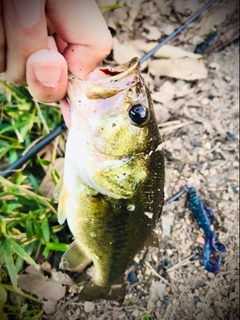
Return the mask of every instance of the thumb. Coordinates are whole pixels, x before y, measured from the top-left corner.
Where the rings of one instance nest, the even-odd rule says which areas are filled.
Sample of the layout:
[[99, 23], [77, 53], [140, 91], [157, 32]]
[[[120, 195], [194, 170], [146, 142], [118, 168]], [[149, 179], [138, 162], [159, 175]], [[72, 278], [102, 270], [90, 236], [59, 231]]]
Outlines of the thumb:
[[65, 96], [67, 88], [67, 83], [68, 69], [66, 61], [60, 53], [54, 49], [44, 49], [38, 51], [34, 53], [28, 58], [26, 67], [26, 71], [27, 81], [31, 95], [36, 99], [42, 102], [47, 103], [54, 102], [61, 99]]

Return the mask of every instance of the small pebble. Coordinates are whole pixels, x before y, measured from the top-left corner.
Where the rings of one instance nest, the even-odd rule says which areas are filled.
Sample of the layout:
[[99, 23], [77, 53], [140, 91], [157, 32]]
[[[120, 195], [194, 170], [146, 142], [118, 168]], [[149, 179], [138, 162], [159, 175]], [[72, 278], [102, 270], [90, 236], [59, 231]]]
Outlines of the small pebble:
[[210, 94], [207, 98], [212, 101], [214, 98], [214, 96]]
[[135, 205], [131, 204], [129, 206], [128, 204], [127, 210], [130, 211], [134, 211], [135, 209]]
[[194, 295], [196, 297], [200, 296], [199, 295], [199, 291], [196, 289], [195, 288]]
[[195, 267], [199, 267], [200, 263], [201, 262], [197, 261], [195, 263]]
[[208, 150], [211, 150], [212, 147], [210, 142], [209, 141], [204, 144], [204, 148]]
[[186, 240], [186, 234], [184, 233], [180, 233], [179, 235], [180, 239], [184, 240], [185, 238]]
[[134, 263], [135, 261], [138, 265], [140, 261], [140, 260], [138, 256], [135, 256], [134, 259]]
[[196, 240], [196, 242], [201, 244], [205, 244], [205, 241], [203, 237], [201, 236], [199, 236]]
[[193, 147], [200, 147], [201, 145], [198, 141], [194, 140], [190, 140], [192, 141], [190, 142]]
[[88, 301], [85, 301], [84, 304], [84, 311], [87, 313], [89, 313], [93, 311], [95, 307], [93, 303]]
[[208, 102], [211, 101], [207, 98], [203, 98], [201, 102], [202, 105], [206, 105], [210, 103]]
[[195, 47], [196, 46], [204, 41], [205, 40], [201, 37], [197, 35], [193, 37], [192, 39], [192, 43]]
[[185, 215], [185, 212], [181, 211], [178, 213], [178, 215], [179, 219], [183, 219]]
[[167, 249], [166, 251], [169, 256], [171, 256], [173, 253], [174, 252], [170, 249]]
[[174, 26], [169, 24], [170, 25], [165, 25], [167, 26], [163, 27], [163, 32], [164, 30], [165, 35], [171, 35], [169, 34], [173, 33], [174, 29]]
[[239, 299], [239, 297], [238, 293], [234, 292], [231, 292], [229, 298], [231, 300], [235, 299]]
[[234, 141], [236, 140], [236, 135], [235, 134], [231, 132], [227, 132], [227, 134], [228, 138]]
[[138, 310], [134, 310], [131, 315], [136, 318], [140, 317], [139, 316], [139, 311]]
[[215, 274], [210, 272], [209, 271], [208, 277], [214, 279], [215, 278]]
[[133, 271], [131, 271], [128, 275], [128, 280], [130, 283], [134, 283], [138, 282], [138, 279], [135, 272]]
[[232, 79], [232, 77], [231, 77], [227, 75], [227, 76], [224, 77], [224, 79], [228, 82], [230, 82]]
[[208, 65], [210, 69], [212, 69], [219, 70], [220, 66], [219, 64], [215, 62], [212, 62]]

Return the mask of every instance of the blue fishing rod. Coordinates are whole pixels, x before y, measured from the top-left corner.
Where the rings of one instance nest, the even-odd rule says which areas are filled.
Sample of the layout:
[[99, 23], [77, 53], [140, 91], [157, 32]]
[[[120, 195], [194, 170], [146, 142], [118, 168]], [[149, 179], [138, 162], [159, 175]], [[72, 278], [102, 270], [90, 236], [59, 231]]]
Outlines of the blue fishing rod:
[[[64, 132], [67, 128], [64, 122], [60, 123], [53, 131], [48, 134], [37, 143], [27, 152], [23, 155], [6, 169], [0, 173], [0, 176], [6, 178], [8, 177], [23, 165], [47, 145], [51, 142], [59, 135]], [[186, 28], [191, 23], [195, 20], [213, 4], [216, 0], [211, 0], [185, 22], [182, 24], [172, 33], [163, 40], [151, 50], [144, 55], [140, 60], [140, 64], [148, 59], [160, 48], [172, 39]]]

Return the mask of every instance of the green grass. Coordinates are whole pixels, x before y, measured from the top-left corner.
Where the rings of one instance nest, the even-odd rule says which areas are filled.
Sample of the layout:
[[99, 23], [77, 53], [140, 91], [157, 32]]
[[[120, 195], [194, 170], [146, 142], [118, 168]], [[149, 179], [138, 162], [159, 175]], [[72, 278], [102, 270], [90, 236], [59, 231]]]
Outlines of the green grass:
[[[59, 144], [56, 144], [51, 153], [53, 158], [49, 161], [37, 156], [32, 159], [22, 168], [13, 173], [8, 179], [0, 178], [0, 319], [18, 317], [22, 311], [22, 319], [39, 319], [42, 313], [41, 306], [36, 298], [23, 293], [17, 286], [17, 276], [27, 264], [35, 264], [40, 253], [47, 259], [52, 250], [65, 251], [68, 245], [59, 243], [57, 233], [62, 228], [57, 221], [57, 204], [54, 199], [47, 198], [42, 195], [39, 188], [41, 182], [45, 174], [44, 168], [53, 164], [59, 153]], [[49, 105], [38, 103], [32, 99], [26, 87], [17, 87], [2, 83], [0, 98], [1, 109], [0, 116], [0, 171], [4, 170], [29, 148], [59, 124], [62, 120], [60, 109], [57, 104]], [[26, 309], [21, 303], [21, 298], [15, 306], [9, 301], [9, 292], [14, 292], [17, 296], [26, 298], [28, 301]], [[57, 138], [62, 145], [61, 149], [64, 149], [64, 138]], [[56, 178], [59, 174], [55, 173], [51, 175]]]

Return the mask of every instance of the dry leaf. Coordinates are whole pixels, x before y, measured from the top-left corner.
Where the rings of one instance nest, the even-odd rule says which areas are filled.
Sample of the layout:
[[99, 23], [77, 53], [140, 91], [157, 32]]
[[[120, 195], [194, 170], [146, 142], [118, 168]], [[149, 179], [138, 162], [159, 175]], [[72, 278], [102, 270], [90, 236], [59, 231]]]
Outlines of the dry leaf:
[[[194, 59], [198, 59], [202, 58], [202, 55], [193, 53], [177, 47], [170, 45], [163, 45], [161, 48], [154, 53], [154, 57], [161, 58], [170, 58], [174, 59], [188, 57]], [[149, 42], [147, 43], [141, 40], [136, 40], [132, 42], [138, 49], [144, 51], [142, 52], [147, 52], [153, 49], [158, 43], [156, 42]]]
[[139, 50], [130, 42], [125, 41], [124, 43], [120, 43], [116, 37], [114, 38], [113, 39], [113, 57], [117, 64], [121, 64], [125, 63], [135, 57], [141, 58], [142, 54], [140, 50]]
[[44, 310], [46, 314], [50, 314], [55, 312], [56, 310], [57, 305], [57, 301], [53, 300], [46, 300], [48, 301], [43, 301], [43, 310]]
[[42, 273], [37, 274], [23, 274], [19, 275], [18, 282], [19, 287], [24, 290], [30, 293], [35, 295], [40, 298], [43, 298], [47, 300], [59, 300], [63, 298], [65, 296], [66, 288], [59, 283], [51, 279], [45, 277]]
[[170, 93], [165, 93], [160, 91], [158, 92], [153, 92], [151, 96], [152, 96], [152, 100], [155, 101], [159, 102], [163, 104], [164, 104], [170, 101], [174, 98], [174, 93], [168, 92]]
[[[46, 300], [52, 300], [56, 301], [59, 300], [65, 296], [66, 288], [67, 287], [62, 286], [62, 283], [59, 283], [50, 278], [45, 277], [42, 270], [39, 265], [37, 267], [32, 265], [29, 265], [24, 271], [28, 273], [19, 275], [18, 280], [18, 284], [20, 288], [30, 293], [35, 295], [40, 298], [44, 298]], [[47, 264], [44, 265], [47, 266]]]
[[202, 60], [196, 60], [189, 58], [184, 58], [182, 59], [165, 59], [153, 60], [149, 62], [149, 71], [152, 75], [157, 76], [166, 76], [179, 79], [188, 80], [188, 81], [193, 80], [203, 79], [207, 78], [207, 69], [204, 64]]
[[69, 275], [65, 273], [63, 273], [59, 271], [58, 272], [53, 270], [51, 273], [52, 279], [53, 280], [64, 285], [73, 285], [73, 282]]
[[[49, 167], [47, 171], [45, 176], [40, 185], [40, 190], [45, 197], [52, 198], [54, 194], [55, 188], [56, 187], [53, 182], [51, 177], [51, 173], [52, 167]], [[56, 169], [60, 176], [64, 175], [63, 174], [64, 168], [64, 158], [58, 158], [54, 163], [53, 168]]]
[[27, 272], [29, 274], [38, 274], [42, 272], [40, 271], [41, 269], [40, 265], [28, 265], [25, 270], [25, 272]]
[[[41, 269], [46, 271], [51, 272], [52, 268], [49, 262], [45, 261], [41, 264]], [[32, 273], [27, 270], [26, 271], [29, 273]]]

